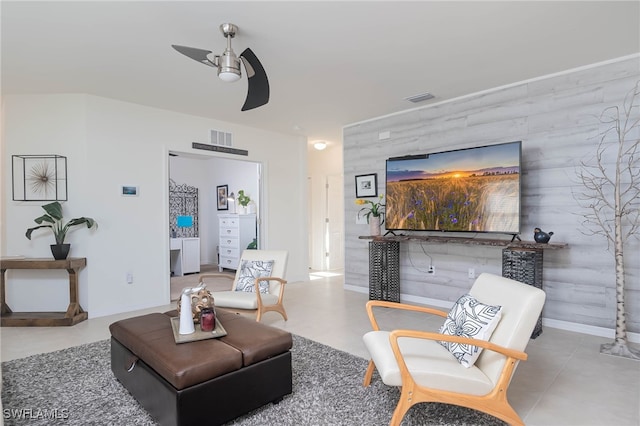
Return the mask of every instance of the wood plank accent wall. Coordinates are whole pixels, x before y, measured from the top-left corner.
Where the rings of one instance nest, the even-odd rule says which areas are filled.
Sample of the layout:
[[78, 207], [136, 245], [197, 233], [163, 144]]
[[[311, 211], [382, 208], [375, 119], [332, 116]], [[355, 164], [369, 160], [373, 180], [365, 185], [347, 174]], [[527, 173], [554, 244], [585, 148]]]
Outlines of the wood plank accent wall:
[[[532, 241], [535, 226], [554, 233], [551, 242], [568, 243], [568, 248], [544, 252], [544, 285], [548, 296], [542, 317], [576, 324], [615, 329], [615, 278], [614, 259], [604, 238], [583, 235], [581, 210], [573, 194], [582, 190], [576, 175], [578, 163], [594, 154], [599, 140], [599, 114], [608, 106], [619, 104], [640, 78], [640, 59], [638, 55], [522, 83], [348, 126], [344, 130], [345, 232], [345, 286], [368, 288], [368, 241], [357, 237], [368, 234], [368, 226], [356, 224], [355, 219], [360, 206], [355, 205], [355, 175], [378, 173], [378, 193], [385, 193], [385, 160], [390, 157], [464, 148], [518, 140], [522, 140], [522, 239]], [[468, 278], [468, 268], [474, 268], [476, 273], [487, 272], [501, 275], [501, 247], [406, 242], [401, 244], [401, 295], [452, 302], [470, 288], [473, 280]], [[629, 332], [640, 333], [640, 242], [632, 238], [625, 247], [627, 328]], [[431, 258], [436, 270], [434, 277], [426, 274]], [[389, 131], [391, 139], [379, 140], [379, 133]]]

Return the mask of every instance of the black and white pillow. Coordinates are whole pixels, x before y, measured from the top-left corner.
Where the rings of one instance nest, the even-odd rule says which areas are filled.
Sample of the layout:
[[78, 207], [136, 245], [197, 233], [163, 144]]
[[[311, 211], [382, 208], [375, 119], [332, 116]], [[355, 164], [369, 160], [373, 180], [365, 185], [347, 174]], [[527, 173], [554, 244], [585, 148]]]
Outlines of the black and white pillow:
[[[441, 334], [466, 337], [488, 341], [496, 327], [501, 317], [502, 311], [502, 306], [493, 306], [482, 303], [469, 294], [465, 294], [459, 298], [450, 311], [444, 323], [439, 330]], [[483, 348], [466, 344], [452, 342], [440, 341], [443, 346], [452, 353], [461, 364], [468, 368], [474, 365]]]
[[[236, 291], [255, 292], [255, 279], [261, 277], [271, 277], [274, 260], [263, 261], [251, 260], [242, 260], [240, 267], [240, 274], [235, 289]], [[266, 294], [269, 290], [269, 281], [260, 281], [259, 285], [260, 293]]]

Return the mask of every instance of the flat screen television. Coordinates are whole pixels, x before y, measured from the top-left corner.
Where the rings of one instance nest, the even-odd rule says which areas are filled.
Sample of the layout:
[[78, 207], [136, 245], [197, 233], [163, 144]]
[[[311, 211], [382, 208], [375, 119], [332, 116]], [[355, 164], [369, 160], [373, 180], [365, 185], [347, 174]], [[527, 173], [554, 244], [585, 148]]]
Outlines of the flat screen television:
[[521, 141], [517, 141], [472, 148], [391, 158], [386, 161], [386, 203], [385, 226], [387, 230], [440, 231], [518, 234], [520, 230], [520, 189]]

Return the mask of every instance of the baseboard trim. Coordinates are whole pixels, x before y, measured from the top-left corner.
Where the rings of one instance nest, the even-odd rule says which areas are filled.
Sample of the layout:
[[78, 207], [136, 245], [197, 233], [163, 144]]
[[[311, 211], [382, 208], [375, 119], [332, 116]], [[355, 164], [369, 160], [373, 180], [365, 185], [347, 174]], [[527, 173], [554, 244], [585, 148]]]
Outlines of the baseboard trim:
[[[615, 330], [607, 328], [582, 324], [559, 320], [543, 318], [542, 321], [543, 326], [562, 330], [615, 339]], [[449, 309], [453, 304], [453, 302], [435, 299], [412, 295], [400, 294], [401, 302], [407, 302]], [[368, 287], [364, 287], [349, 285], [344, 285], [345, 290], [368, 294]], [[627, 332], [627, 337], [629, 342], [640, 343], [640, 333]]]
[[[615, 329], [611, 329], [602, 327], [588, 325], [552, 319], [548, 319], [543, 317], [542, 321], [543, 325], [553, 328], [586, 334], [614, 339], [615, 337]], [[640, 333], [627, 332], [627, 338], [629, 342], [640, 343]]]

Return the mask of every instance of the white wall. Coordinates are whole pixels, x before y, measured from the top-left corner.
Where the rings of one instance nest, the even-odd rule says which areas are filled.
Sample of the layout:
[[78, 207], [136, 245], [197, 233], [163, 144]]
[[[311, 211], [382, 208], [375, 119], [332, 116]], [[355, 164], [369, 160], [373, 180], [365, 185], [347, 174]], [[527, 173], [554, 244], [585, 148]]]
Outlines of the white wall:
[[[534, 227], [556, 232], [551, 241], [568, 243], [567, 249], [544, 251], [544, 286], [548, 296], [542, 316], [547, 320], [584, 326], [582, 330], [597, 333], [605, 329], [611, 336], [616, 317], [614, 259], [603, 237], [584, 235], [581, 224], [584, 212], [572, 194], [583, 189], [577, 182], [576, 167], [595, 153], [601, 129], [597, 118], [606, 107], [619, 104], [640, 78], [640, 60], [637, 56], [516, 84], [349, 126], [344, 131], [346, 230], [346, 285], [364, 292], [368, 287], [368, 242], [357, 237], [368, 234], [366, 226], [352, 223], [358, 207], [353, 204], [355, 175], [376, 172], [380, 178], [378, 191], [384, 193], [385, 158], [520, 140], [523, 142], [522, 162], [522, 238], [532, 242]], [[473, 281], [467, 278], [467, 268], [474, 268], [476, 273], [487, 272], [501, 274], [501, 248], [455, 244], [432, 244], [402, 243], [401, 248], [401, 293], [405, 299], [450, 303], [470, 288]], [[629, 331], [640, 333], [640, 245], [638, 239], [630, 239], [625, 247], [627, 324]], [[430, 277], [424, 272], [431, 261], [425, 253], [432, 257], [437, 273]], [[390, 140], [378, 141], [378, 133], [389, 130]]]
[[[2, 254], [20, 254], [30, 257], [50, 257], [51, 236], [43, 233], [29, 241], [24, 236], [25, 231], [41, 213], [40, 203], [11, 201], [11, 154], [57, 154], [68, 156], [69, 201], [64, 204], [65, 217], [90, 216], [100, 223], [95, 233], [81, 228], [71, 233], [68, 241], [72, 243], [71, 256], [87, 258], [87, 267], [80, 273], [80, 302], [91, 318], [169, 303], [168, 164], [168, 151], [195, 153], [224, 158], [236, 158], [232, 155], [212, 153], [191, 149], [192, 142], [208, 142], [210, 129], [224, 129], [234, 134], [234, 146], [249, 150], [248, 160], [264, 163], [264, 247], [289, 249], [288, 280], [297, 281], [308, 278], [306, 214], [306, 142], [300, 138], [88, 95], [14, 95], [3, 98], [3, 155]], [[7, 303], [14, 311], [65, 310], [68, 303], [66, 274], [42, 273], [35, 271], [8, 271]], [[137, 184], [140, 188], [140, 197], [121, 197], [119, 192], [121, 184]], [[129, 285], [124, 278], [129, 271], [134, 274], [134, 283]]]
[[[3, 184], [2, 213], [2, 255], [26, 255], [30, 257], [51, 258], [50, 244], [56, 243], [53, 235], [45, 230], [34, 231], [31, 242], [24, 235], [27, 228], [36, 226], [34, 219], [45, 213], [40, 206], [46, 202], [12, 202], [11, 155], [26, 154], [59, 154], [67, 157], [68, 194], [70, 199], [77, 199], [76, 204], [64, 203], [64, 213], [67, 218], [86, 216], [100, 220], [94, 209], [88, 209], [85, 200], [91, 192], [91, 185], [83, 185], [86, 174], [86, 110], [85, 97], [81, 95], [60, 95], [56, 98], [27, 95], [11, 102], [9, 96], [3, 96], [2, 180]], [[66, 311], [69, 301], [68, 276], [65, 270], [45, 271], [11, 271], [7, 272], [6, 299], [13, 312], [28, 311]], [[72, 244], [70, 256], [89, 257], [89, 245], [87, 241], [95, 234], [89, 230], [77, 228], [69, 233], [66, 241]], [[88, 302], [87, 286], [88, 268], [84, 268], [79, 274], [80, 302], [85, 310]], [[47, 285], [38, 285], [45, 280]], [[39, 117], [32, 121], [30, 117]]]

